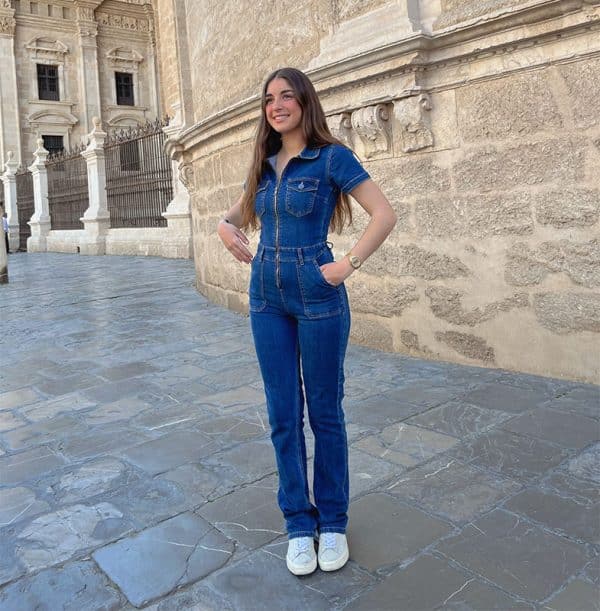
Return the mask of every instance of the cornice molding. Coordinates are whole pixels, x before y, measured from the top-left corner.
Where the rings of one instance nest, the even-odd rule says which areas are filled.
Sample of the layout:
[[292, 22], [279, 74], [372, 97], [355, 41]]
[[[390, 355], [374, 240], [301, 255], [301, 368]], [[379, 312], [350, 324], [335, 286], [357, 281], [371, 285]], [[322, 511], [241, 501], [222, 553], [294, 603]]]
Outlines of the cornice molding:
[[[369, 84], [405, 74], [414, 76], [411, 87], [393, 96], [382, 98], [364, 99], [359, 106], [347, 106], [328, 110], [328, 116], [346, 112], [352, 113], [360, 108], [428, 92], [418, 84], [419, 74], [446, 67], [476, 62], [494, 55], [508, 54], [520, 49], [548, 44], [565, 38], [600, 32], [600, 12], [592, 7], [600, 6], [600, 0], [556, 0], [548, 4], [535, 6], [501, 16], [492, 21], [470, 25], [462, 29], [456, 27], [430, 35], [419, 33], [397, 42], [307, 71], [320, 95], [325, 96], [364, 84]], [[230, 130], [242, 130], [254, 124], [260, 105], [259, 94], [228, 106], [178, 133], [177, 139], [187, 150], [201, 143], [208, 143]], [[468, 82], [496, 78], [500, 75], [529, 70], [534, 67], [572, 61], [573, 57], [569, 56], [513, 69], [498, 70], [497, 74], [474, 78]], [[589, 49], [583, 56], [600, 55], [600, 36], [596, 36], [599, 42], [597, 49]], [[450, 81], [442, 88], [451, 88], [465, 82], [463, 78], [460, 83]], [[472, 47], [465, 53], [464, 44], [470, 42]], [[432, 91], [443, 89], [437, 86], [428, 89]], [[587, 5], [587, 14], [579, 10]], [[538, 33], [533, 33], [535, 25], [539, 25]], [[565, 18], [565, 14], [571, 14], [571, 20]], [[486, 46], [485, 34], [489, 38]]]

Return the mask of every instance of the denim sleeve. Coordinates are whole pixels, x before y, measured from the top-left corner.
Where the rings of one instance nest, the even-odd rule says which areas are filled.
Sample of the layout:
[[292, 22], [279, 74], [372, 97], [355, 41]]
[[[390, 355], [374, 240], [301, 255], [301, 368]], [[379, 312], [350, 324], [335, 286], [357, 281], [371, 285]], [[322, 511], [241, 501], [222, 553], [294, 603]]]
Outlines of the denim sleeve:
[[371, 177], [362, 166], [353, 151], [346, 147], [341, 145], [332, 145], [329, 161], [329, 177], [332, 183], [336, 185], [342, 192], [348, 193], [358, 185]]

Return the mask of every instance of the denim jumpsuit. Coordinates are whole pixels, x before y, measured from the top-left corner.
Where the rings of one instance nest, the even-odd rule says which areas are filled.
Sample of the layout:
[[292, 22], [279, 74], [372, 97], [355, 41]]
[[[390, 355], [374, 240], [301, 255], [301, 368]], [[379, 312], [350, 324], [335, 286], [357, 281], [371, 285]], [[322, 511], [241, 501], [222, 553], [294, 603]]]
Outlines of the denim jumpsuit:
[[[249, 305], [251, 326], [264, 385], [272, 439], [279, 473], [278, 503], [284, 515], [289, 538], [314, 535], [317, 531], [345, 533], [349, 497], [348, 450], [342, 402], [344, 377], [343, 363], [350, 329], [350, 312], [345, 285], [333, 286], [325, 280], [319, 266], [334, 260], [326, 241], [329, 225], [340, 191], [347, 193], [369, 177], [352, 152], [342, 145], [333, 144], [318, 148], [306, 148], [297, 156], [291, 159], [278, 180], [274, 169], [275, 157], [269, 159], [258, 186], [255, 201], [255, 209], [261, 224], [260, 242], [251, 266]], [[310, 425], [315, 437], [313, 505], [309, 497], [306, 449], [303, 428], [305, 394]]]

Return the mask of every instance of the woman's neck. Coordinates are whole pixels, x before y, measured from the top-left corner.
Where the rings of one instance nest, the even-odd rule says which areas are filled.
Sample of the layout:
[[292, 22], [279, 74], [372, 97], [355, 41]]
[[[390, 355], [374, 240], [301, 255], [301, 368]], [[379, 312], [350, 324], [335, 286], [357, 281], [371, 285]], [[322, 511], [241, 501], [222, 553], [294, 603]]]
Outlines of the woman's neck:
[[282, 135], [282, 139], [281, 140], [282, 144], [280, 149], [284, 156], [289, 159], [297, 155], [306, 147], [307, 143], [302, 133], [296, 131], [291, 133]]

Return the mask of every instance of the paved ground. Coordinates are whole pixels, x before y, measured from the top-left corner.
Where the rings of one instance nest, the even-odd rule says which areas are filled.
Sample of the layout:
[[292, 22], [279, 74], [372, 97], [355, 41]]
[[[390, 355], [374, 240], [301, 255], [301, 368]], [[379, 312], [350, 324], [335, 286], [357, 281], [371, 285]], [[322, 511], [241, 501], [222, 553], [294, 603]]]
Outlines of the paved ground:
[[192, 263], [151, 258], [19, 254], [10, 257], [10, 285], [0, 287], [0, 606], [2, 610], [181, 609], [250, 610], [383, 609], [562, 609], [570, 611], [599, 609], [600, 500], [599, 387], [565, 381], [407, 358], [353, 346], [349, 349], [346, 409], [351, 447], [351, 503], [349, 537], [352, 561], [338, 573], [297, 578], [287, 573], [282, 519], [276, 506], [276, 471], [268, 435], [262, 391], [247, 319], [210, 304], [194, 290]]

